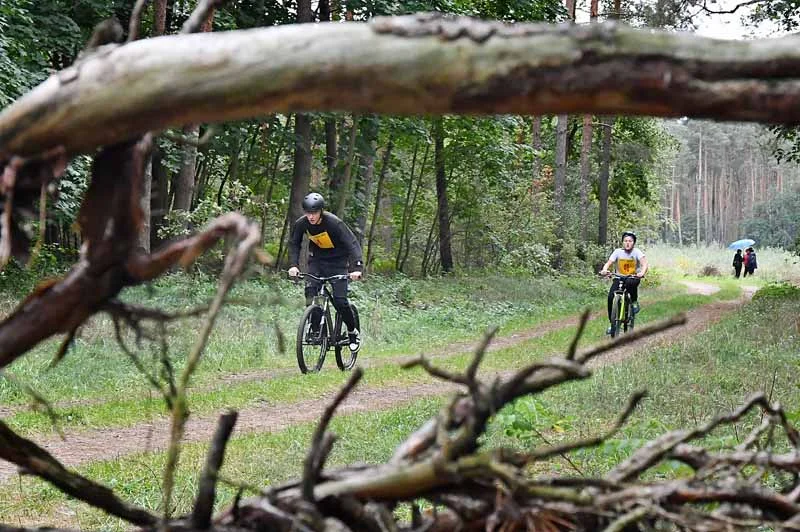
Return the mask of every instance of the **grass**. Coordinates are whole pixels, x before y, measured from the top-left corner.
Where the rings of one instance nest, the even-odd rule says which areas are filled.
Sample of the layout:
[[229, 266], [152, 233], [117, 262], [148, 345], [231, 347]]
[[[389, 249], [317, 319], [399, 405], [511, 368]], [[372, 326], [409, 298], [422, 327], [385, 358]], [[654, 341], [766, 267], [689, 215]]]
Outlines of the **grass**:
[[[722, 278], [733, 276], [732, 260], [734, 252], [722, 246], [685, 247], [681, 248], [657, 244], [649, 246], [645, 249], [651, 267], [658, 269], [667, 269], [684, 276], [700, 276], [706, 266], [716, 268], [720, 273]], [[773, 248], [759, 248], [755, 246], [757, 256], [758, 266], [755, 275], [741, 280], [741, 284], [748, 284], [759, 286], [767, 282], [790, 280], [800, 283], [800, 269], [798, 265], [800, 257], [785, 250]]]
[[[371, 278], [368, 282], [355, 284], [353, 301], [360, 307], [371, 358], [418, 352], [419, 346], [434, 348], [471, 337], [476, 338], [489, 326], [513, 323], [515, 327], [528, 327], [544, 321], [572, 314], [595, 301], [602, 289], [599, 283], [585, 287], [571, 287], [567, 281], [543, 279], [513, 279], [496, 277], [410, 281], [406, 279]], [[302, 287], [276, 278], [248, 281], [236, 287], [211, 337], [200, 368], [193, 382], [198, 385], [214, 382], [223, 374], [272, 369], [295, 369], [294, 332], [302, 311]], [[101, 316], [88, 324], [63, 362], [51, 370], [48, 365], [59, 344], [56, 340], [46, 341], [14, 363], [8, 370], [20, 381], [33, 384], [52, 401], [80, 401], [141, 394], [145, 381], [115, 343], [111, 319]], [[176, 310], [201, 305], [211, 297], [215, 284], [176, 275], [147, 287], [133, 289], [124, 294], [126, 300], [137, 304]], [[195, 339], [197, 319], [169, 325], [170, 352], [173, 363], [179, 371]], [[6, 380], [0, 380], [0, 404], [13, 405], [25, 404], [27, 399], [20, 389]], [[158, 346], [146, 341], [137, 346], [131, 334], [127, 343], [155, 369], [159, 355]], [[277, 329], [283, 332], [287, 352], [280, 353]], [[540, 304], [541, 300], [550, 301], [546, 307]]]
[[[571, 461], [584, 474], [602, 474], [648, 439], [668, 430], [692, 425], [737, 405], [754, 388], [764, 387], [789, 408], [790, 418], [797, 422], [800, 414], [792, 368], [798, 367], [794, 356], [800, 346], [793, 310], [799, 301], [765, 301], [727, 317], [708, 331], [597, 371], [593, 378], [559, 387], [534, 398], [521, 399], [501, 412], [491, 426], [486, 438], [486, 445], [511, 445], [521, 448], [542, 445], [541, 434], [552, 442], [594, 434], [610, 424], [634, 389], [646, 387], [651, 393], [622, 433], [599, 448], [574, 453]], [[332, 425], [339, 438], [330, 466], [357, 462], [378, 463], [387, 459], [398, 443], [440, 408], [442, 399], [425, 399], [388, 411], [339, 416]], [[306, 423], [272, 434], [254, 434], [235, 437], [228, 448], [223, 477], [258, 486], [274, 485], [298, 476], [314, 424]], [[123, 529], [119, 522], [66, 498], [39, 480], [26, 477], [0, 487], [0, 519], [9, 522], [40, 522], [43, 514], [65, 525], [96, 529]], [[145, 453], [86, 466], [79, 471], [115, 488], [125, 499], [153, 509], [159, 509], [162, 453]], [[487, 368], [506, 368], [523, 363], [534, 344], [537, 354], [563, 350], [570, 336], [569, 331], [554, 331], [537, 341], [493, 353], [486, 358]], [[203, 444], [186, 445], [178, 473], [177, 512], [185, 512], [191, 505], [207, 446]], [[643, 305], [642, 322], [709, 300], [707, 296], [684, 296], [678, 299]], [[402, 374], [378, 367], [366, 373], [367, 386], [385, 378], [395, 385]], [[550, 474], [575, 474], [572, 466], [559, 459], [540, 469]], [[714, 434], [711, 445], [721, 445], [736, 437], [730, 430]], [[334, 372], [302, 380], [309, 388], [324, 383]], [[464, 354], [441, 363], [446, 367], [463, 367], [469, 357]], [[235, 493], [231, 487], [222, 488], [218, 507], [227, 505]], [[586, 335], [602, 334], [602, 317], [592, 322]], [[663, 476], [680, 473], [669, 464], [657, 472]]]
[[[319, 375], [303, 376], [293, 370], [289, 373], [207, 389], [197, 389], [190, 395], [193, 415], [205, 415], [226, 407], [240, 409], [257, 405], [267, 399], [274, 403], [291, 403], [303, 400], [320, 399], [341, 387], [345, 376], [337, 371], [331, 371], [333, 363], [329, 359]], [[75, 405], [59, 409], [61, 416], [59, 425], [62, 429], [127, 427], [137, 423], [153, 420], [163, 414], [163, 401], [155, 394], [144, 394], [141, 387], [136, 393], [115, 395], [101, 402]], [[512, 347], [494, 352], [481, 367], [486, 371], [499, 371], [519, 365], [519, 361], [559, 353], [575, 334], [576, 326], [565, 326]], [[648, 304], [646, 295], [642, 296], [643, 311], [639, 316], [639, 323], [644, 324], [670, 316], [708, 302], [711, 298], [707, 296], [684, 294]], [[369, 369], [362, 386], [375, 387], [411, 385], [422, 378], [421, 370], [405, 371], [393, 363]], [[54, 429], [49, 418], [35, 411], [22, 411], [8, 418], [6, 422], [22, 435], [50, 433]], [[603, 309], [604, 302], [594, 304], [596, 317], [588, 323], [585, 339], [602, 339], [607, 323]], [[456, 352], [445, 361], [438, 362], [443, 366], [452, 369], [465, 366], [472, 355], [468, 352], [460, 354]], [[713, 297], [726, 300], [738, 296], [738, 287], [730, 283]], [[417, 345], [412, 353], [420, 353]]]
[[[542, 397], [523, 399], [503, 413], [495, 425], [489, 441], [495, 444], [503, 442], [541, 444], [535, 433], [518, 420], [531, 417], [528, 412], [539, 412], [544, 421], [537, 429], [557, 440], [597, 432], [611, 424], [629, 396], [637, 389], [646, 388], [650, 395], [621, 434], [597, 448], [579, 452], [572, 458], [584, 474], [601, 474], [626, 457], [642, 443], [666, 431], [693, 426], [721, 413], [731, 411], [755, 391], [762, 391], [785, 406], [793, 423], [800, 421], [800, 399], [794, 377], [797, 367], [796, 353], [800, 347], [796, 311], [799, 300], [795, 298], [780, 301], [756, 302], [724, 319], [704, 333], [692, 338], [685, 338], [640, 357], [634, 357], [623, 363], [602, 367], [592, 379], [563, 386]], [[752, 415], [736, 429], [726, 428], [714, 432], [705, 442], [713, 448], [739, 441], [759, 416]], [[663, 475], [678, 473], [673, 464], [667, 464], [656, 472]], [[557, 470], [572, 470], [564, 461], [557, 463]], [[553, 431], [554, 426], [560, 427], [562, 431]]]

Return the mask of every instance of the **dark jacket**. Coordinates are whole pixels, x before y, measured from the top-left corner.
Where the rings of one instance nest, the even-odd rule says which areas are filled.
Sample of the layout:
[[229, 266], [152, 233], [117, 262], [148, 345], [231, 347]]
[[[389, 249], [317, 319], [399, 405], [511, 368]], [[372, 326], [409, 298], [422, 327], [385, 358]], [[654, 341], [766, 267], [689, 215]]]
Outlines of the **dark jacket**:
[[750, 252], [748, 258], [747, 268], [752, 271], [758, 268], [757, 260], [755, 252]]
[[346, 224], [334, 214], [323, 211], [320, 224], [312, 225], [304, 215], [294, 223], [289, 244], [289, 258], [290, 266], [299, 266], [299, 256], [303, 235], [307, 235], [309, 239], [309, 262], [322, 261], [348, 263], [351, 271], [359, 271], [363, 268], [361, 248], [355, 236]]
[[740, 253], [736, 253], [733, 258], [733, 264], [732, 262], [733, 267], [741, 267], [743, 263], [743, 257]]

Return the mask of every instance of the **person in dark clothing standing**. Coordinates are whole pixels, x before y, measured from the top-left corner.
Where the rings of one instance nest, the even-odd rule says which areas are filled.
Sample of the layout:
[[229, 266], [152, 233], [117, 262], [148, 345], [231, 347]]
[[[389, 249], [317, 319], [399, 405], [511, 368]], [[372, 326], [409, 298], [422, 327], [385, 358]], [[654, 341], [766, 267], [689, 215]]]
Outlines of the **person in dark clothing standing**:
[[743, 277], [745, 277], [748, 275], [754, 275], [755, 271], [758, 267], [756, 255], [754, 249], [751, 247], [746, 249], [745, 273]]
[[732, 265], [735, 271], [735, 277], [739, 279], [742, 270], [743, 262], [742, 250], [738, 249], [733, 257], [733, 261]]
[[[289, 256], [290, 266], [288, 273], [290, 277], [296, 277], [299, 272], [299, 258], [303, 235], [307, 236], [309, 240], [308, 272], [319, 277], [348, 274], [351, 280], [361, 279], [363, 265], [361, 248], [355, 236], [346, 224], [334, 214], [324, 211], [325, 203], [323, 196], [317, 193], [309, 193], [303, 200], [302, 205], [305, 215], [295, 221], [290, 238], [289, 247]], [[360, 331], [356, 328], [355, 319], [347, 297], [348, 280], [332, 281], [334, 305], [348, 329], [350, 350], [357, 353], [361, 346]], [[320, 282], [307, 277], [305, 291], [306, 305], [310, 305], [314, 294], [318, 291]]]

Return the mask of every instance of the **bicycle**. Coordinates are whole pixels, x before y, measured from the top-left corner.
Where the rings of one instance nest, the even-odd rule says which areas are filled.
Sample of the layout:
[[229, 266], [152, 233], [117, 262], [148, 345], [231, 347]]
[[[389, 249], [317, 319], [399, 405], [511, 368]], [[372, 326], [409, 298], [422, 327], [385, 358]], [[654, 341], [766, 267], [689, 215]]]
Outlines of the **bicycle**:
[[[331, 319], [331, 309], [333, 305], [333, 296], [327, 285], [332, 281], [350, 279], [346, 274], [324, 277], [319, 277], [309, 273], [298, 273], [297, 279], [308, 277], [321, 282], [318, 292], [313, 296], [312, 303], [305, 310], [297, 331], [296, 348], [296, 353], [299, 369], [303, 374], [319, 372], [324, 363], [328, 350], [333, 347], [337, 365], [341, 371], [346, 371], [352, 369], [356, 362], [358, 352], [350, 351], [348, 332], [340, 314], [335, 311], [335, 319]], [[354, 314], [356, 329], [361, 330], [359, 315], [355, 306], [351, 301], [350, 305]]]
[[608, 273], [616, 285], [612, 307], [611, 316], [611, 337], [614, 338], [621, 332], [628, 332], [633, 330], [635, 325], [635, 315], [630, 297], [625, 280], [635, 278], [635, 275], [622, 275], [615, 273]]

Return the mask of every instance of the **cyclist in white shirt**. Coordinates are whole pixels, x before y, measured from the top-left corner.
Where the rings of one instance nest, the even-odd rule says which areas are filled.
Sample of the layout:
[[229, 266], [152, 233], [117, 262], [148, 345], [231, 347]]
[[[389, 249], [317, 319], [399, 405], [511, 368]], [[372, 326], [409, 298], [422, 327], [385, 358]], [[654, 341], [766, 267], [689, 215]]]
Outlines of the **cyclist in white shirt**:
[[[610, 268], [613, 264], [617, 273], [621, 275], [628, 275], [635, 276], [624, 280], [626, 288], [631, 298], [633, 312], [637, 314], [639, 310], [638, 297], [638, 287], [641, 280], [647, 273], [648, 265], [645, 253], [635, 247], [637, 237], [635, 233], [627, 231], [622, 234], [622, 241], [623, 247], [615, 249], [599, 273], [604, 276], [609, 275]], [[613, 321], [611, 317], [613, 301], [616, 283], [612, 283], [609, 291], [607, 308], [609, 322]], [[613, 322], [605, 333], [611, 335], [613, 328]]]

